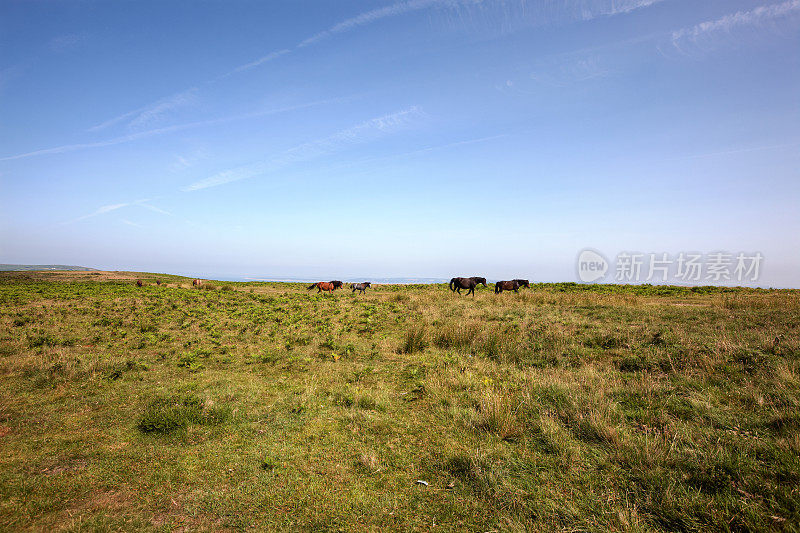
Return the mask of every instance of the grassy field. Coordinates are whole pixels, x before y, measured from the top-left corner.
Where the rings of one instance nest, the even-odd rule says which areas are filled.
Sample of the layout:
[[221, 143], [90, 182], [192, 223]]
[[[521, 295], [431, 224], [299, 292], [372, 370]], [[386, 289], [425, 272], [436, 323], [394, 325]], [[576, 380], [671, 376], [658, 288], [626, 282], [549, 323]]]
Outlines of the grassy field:
[[213, 283], [194, 290], [189, 279], [151, 274], [91, 272], [0, 273], [0, 530], [105, 530], [510, 531], [555, 530], [709, 531], [800, 530], [800, 291], [542, 284], [520, 292], [495, 295], [481, 287], [474, 298], [460, 297], [439, 286], [377, 286], [365, 295], [308, 293], [303, 285], [283, 283]]

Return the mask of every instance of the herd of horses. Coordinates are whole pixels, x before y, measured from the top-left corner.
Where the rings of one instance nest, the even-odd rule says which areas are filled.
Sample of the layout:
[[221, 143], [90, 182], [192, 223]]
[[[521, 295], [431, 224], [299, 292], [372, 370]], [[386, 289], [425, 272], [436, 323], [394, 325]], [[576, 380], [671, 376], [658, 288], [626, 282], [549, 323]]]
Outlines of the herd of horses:
[[[337, 289], [344, 287], [344, 282], [337, 280], [333, 280], [328, 282], [318, 282], [311, 285], [306, 290], [312, 290], [316, 287], [318, 293], [323, 291], [332, 292]], [[351, 288], [353, 293], [359, 290], [359, 294], [364, 294], [367, 288], [371, 288], [371, 282], [362, 282], [364, 283], [351, 284]]]
[[[474, 297], [474, 291], [478, 284], [482, 284], [485, 288], [487, 284], [486, 278], [474, 276], [469, 278], [459, 277], [455, 277], [450, 280], [449, 285], [451, 291], [461, 294], [461, 289], [467, 289], [467, 295], [472, 294]], [[495, 283], [495, 295], [506, 291], [513, 291], [517, 294], [519, 288], [523, 287], [530, 288], [529, 281], [525, 279], [521, 279], [517, 278], [509, 281], [499, 281]]]
[[[487, 287], [487, 280], [483, 277], [473, 276], [475, 277], [455, 277], [450, 280], [449, 287], [452, 292], [457, 292], [460, 296], [462, 289], [467, 290], [467, 295], [471, 294], [474, 296], [475, 288], [480, 284]], [[509, 281], [499, 281], [495, 283], [495, 295], [506, 291], [513, 291], [517, 294], [520, 287], [530, 288], [529, 280], [517, 278]], [[318, 293], [323, 291], [331, 293], [337, 289], [344, 287], [344, 283], [339, 280], [333, 280], [328, 282], [316, 282], [309, 286], [306, 290], [312, 290], [316, 287]], [[365, 293], [366, 289], [371, 287], [370, 282], [365, 282], [349, 285], [353, 293], [357, 291], [361, 294]]]
[[[487, 288], [487, 280], [483, 277], [474, 276], [472, 277], [455, 277], [450, 280], [449, 287], [452, 292], [456, 292], [461, 295], [461, 289], [467, 290], [467, 295], [472, 294], [474, 298], [475, 288], [480, 284]], [[509, 281], [500, 281], [496, 282], [494, 292], [498, 294], [504, 291], [513, 291], [517, 294], [520, 287], [530, 288], [529, 280], [517, 278]], [[330, 293], [345, 286], [344, 282], [339, 280], [334, 280], [327, 282], [316, 282], [309, 286], [306, 290], [312, 290], [316, 287], [318, 293], [324, 291]], [[365, 294], [366, 289], [371, 287], [370, 282], [350, 284], [353, 294], [357, 291], [361, 294]], [[191, 282], [193, 287], [199, 287], [203, 284], [203, 280], [199, 279], [195, 279]], [[141, 279], [137, 279], [136, 284], [138, 287], [142, 287], [143, 283]], [[160, 285], [162, 280], [156, 279], [155, 281], [156, 285]]]

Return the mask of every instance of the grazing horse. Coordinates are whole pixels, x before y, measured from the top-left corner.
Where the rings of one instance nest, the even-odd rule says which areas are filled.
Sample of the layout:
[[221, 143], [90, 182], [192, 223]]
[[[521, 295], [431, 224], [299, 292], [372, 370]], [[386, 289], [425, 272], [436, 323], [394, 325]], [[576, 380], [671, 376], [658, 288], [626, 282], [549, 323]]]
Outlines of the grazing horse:
[[362, 282], [364, 283], [355, 284], [351, 285], [352, 289], [353, 294], [354, 293], [358, 290], [360, 294], [364, 294], [366, 289], [371, 287], [371, 286], [370, 282]]
[[504, 290], [509, 291], [513, 290], [516, 293], [518, 293], [518, 289], [522, 286], [517, 279], [509, 281], [498, 281], [495, 285], [495, 294], [502, 293]]
[[530, 288], [529, 281], [530, 280], [524, 279], [514, 279], [511, 281], [514, 281], [518, 283], [520, 287], [523, 287]]
[[161, 280], [160, 279], [156, 279], [156, 285], [160, 286], [161, 282]]
[[486, 278], [476, 276], [467, 278], [459, 277], [451, 278], [449, 286], [451, 291], [456, 292], [461, 296], [461, 289], [468, 289], [467, 295], [472, 294], [474, 297], [474, 289], [479, 284], [483, 284], [486, 288]]
[[137, 287], [141, 287], [143, 286], [143, 282], [139, 279], [137, 279], [136, 283]]
[[334, 289], [342, 288], [344, 287], [344, 283], [342, 281], [338, 280], [333, 280], [328, 283], [331, 283], [333, 285]]
[[194, 279], [192, 283], [192, 286], [195, 287], [199, 287], [201, 284], [202, 283], [200, 279]]
[[324, 291], [329, 292], [333, 292], [337, 288], [341, 287], [343, 285], [341, 281], [338, 287], [335, 282], [318, 282], [313, 284], [306, 289], [311, 290], [317, 288], [319, 293], [320, 292]]

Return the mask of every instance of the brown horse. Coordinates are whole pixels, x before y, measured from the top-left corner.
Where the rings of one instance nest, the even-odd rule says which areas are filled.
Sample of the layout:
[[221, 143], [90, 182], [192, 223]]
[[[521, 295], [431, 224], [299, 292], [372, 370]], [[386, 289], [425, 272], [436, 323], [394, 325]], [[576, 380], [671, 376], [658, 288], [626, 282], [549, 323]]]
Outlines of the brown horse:
[[509, 281], [500, 281], [496, 282], [495, 287], [495, 294], [502, 293], [504, 290], [509, 291], [513, 290], [516, 294], [521, 285], [517, 280], [513, 280]]
[[156, 279], [156, 285], [159, 286], [161, 285], [161, 281], [160, 279]]
[[143, 282], [139, 279], [137, 279], [136, 283], [137, 287], [141, 287], [143, 286]]
[[474, 289], [479, 284], [487, 285], [486, 278], [474, 276], [469, 278], [457, 277], [451, 279], [449, 285], [451, 291], [456, 292], [461, 296], [461, 289], [468, 289], [467, 295], [472, 294], [474, 297]]
[[199, 287], [202, 283], [203, 282], [199, 279], [194, 279], [192, 283], [192, 286], [195, 287]]
[[338, 282], [339, 284], [338, 286], [335, 281], [329, 282], [318, 282], [313, 284], [306, 289], [311, 290], [317, 288], [319, 292], [325, 291], [330, 293], [334, 291], [334, 290], [343, 286], [343, 282]]

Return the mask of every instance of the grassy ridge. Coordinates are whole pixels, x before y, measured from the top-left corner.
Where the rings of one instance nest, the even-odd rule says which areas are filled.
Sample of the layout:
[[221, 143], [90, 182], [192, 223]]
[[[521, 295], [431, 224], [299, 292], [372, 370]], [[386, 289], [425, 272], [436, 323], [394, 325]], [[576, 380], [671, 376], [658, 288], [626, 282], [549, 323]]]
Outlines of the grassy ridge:
[[0, 279], [0, 529], [150, 529], [433, 530], [798, 530], [800, 522], [800, 338], [800, 292], [783, 290], [595, 286], [548, 284], [497, 296], [481, 288], [474, 299], [451, 294], [445, 286], [381, 286], [361, 297], [345, 292], [318, 294], [292, 283], [209, 283], [204, 290], [191, 289], [189, 278], [131, 273], [127, 275], [10, 273]]

